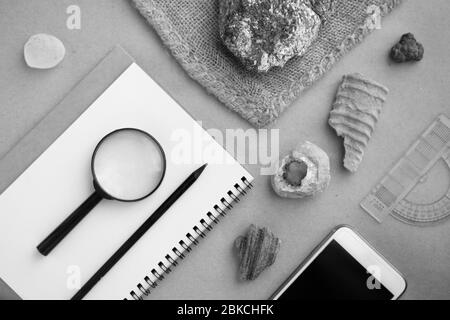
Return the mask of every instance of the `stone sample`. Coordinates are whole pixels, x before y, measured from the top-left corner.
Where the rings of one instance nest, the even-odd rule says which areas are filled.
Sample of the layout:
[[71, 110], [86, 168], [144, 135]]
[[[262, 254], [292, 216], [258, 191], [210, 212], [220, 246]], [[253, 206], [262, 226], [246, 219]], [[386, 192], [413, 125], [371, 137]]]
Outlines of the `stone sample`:
[[424, 48], [422, 44], [417, 41], [412, 33], [407, 33], [402, 36], [400, 42], [395, 45], [392, 49], [390, 55], [393, 61], [400, 63], [412, 61], [422, 61], [424, 54]]
[[344, 138], [345, 154], [344, 167], [351, 172], [356, 172], [363, 158], [365, 150], [373, 133], [380, 116], [389, 91], [386, 87], [371, 80], [366, 78], [360, 74], [351, 74], [343, 77], [343, 81], [338, 90], [337, 94], [329, 120], [329, 125], [334, 128], [338, 136]]
[[321, 19], [312, 8], [309, 0], [219, 0], [219, 30], [221, 39], [225, 45], [241, 62], [248, 70], [260, 72], [267, 72], [273, 67], [282, 67], [293, 57], [303, 55], [317, 37], [321, 24]]
[[272, 186], [275, 192], [280, 196], [285, 198], [300, 199], [312, 196], [324, 191], [328, 186], [331, 180], [330, 169], [330, 161], [328, 155], [320, 148], [310, 142], [306, 142], [291, 152], [289, 155], [282, 159], [278, 170], [272, 177]]
[[274, 263], [280, 248], [280, 240], [271, 232], [266, 228], [259, 228], [254, 225], [251, 225], [249, 230], [245, 236], [241, 236], [236, 239], [235, 244], [236, 248], [238, 249], [240, 261], [239, 272], [239, 276], [241, 280], [255, 280], [263, 271]]
[[334, 13], [336, 5], [336, 0], [309, 0], [312, 8], [321, 18], [323, 21], [327, 21], [330, 15]]
[[57, 38], [51, 35], [45, 34], [37, 34], [30, 37], [24, 47], [24, 57], [26, 62], [29, 67], [39, 69], [48, 69], [56, 67], [64, 58], [66, 51], [64, 46], [62, 42]]

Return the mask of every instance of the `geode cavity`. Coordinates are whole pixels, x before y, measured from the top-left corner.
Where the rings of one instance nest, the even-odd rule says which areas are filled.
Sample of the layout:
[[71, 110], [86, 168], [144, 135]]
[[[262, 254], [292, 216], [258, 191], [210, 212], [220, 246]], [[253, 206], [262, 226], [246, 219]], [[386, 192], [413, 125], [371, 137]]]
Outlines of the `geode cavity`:
[[325, 190], [328, 186], [331, 180], [330, 169], [330, 161], [328, 155], [319, 147], [309, 142], [306, 142], [294, 150], [287, 156], [281, 160], [279, 168], [273, 176], [271, 181], [273, 189], [279, 196], [284, 198], [299, 199], [313, 196]]
[[220, 37], [225, 45], [242, 63], [249, 70], [260, 72], [266, 72], [273, 67], [282, 67], [293, 57], [303, 55], [317, 37], [321, 24], [321, 20], [319, 16], [312, 8], [309, 0], [219, 0], [219, 23]]

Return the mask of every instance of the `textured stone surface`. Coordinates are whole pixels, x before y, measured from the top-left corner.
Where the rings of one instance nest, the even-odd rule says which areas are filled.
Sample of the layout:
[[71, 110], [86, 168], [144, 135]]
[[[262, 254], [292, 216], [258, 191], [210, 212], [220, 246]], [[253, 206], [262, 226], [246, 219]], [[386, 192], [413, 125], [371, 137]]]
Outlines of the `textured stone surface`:
[[367, 146], [380, 116], [389, 91], [386, 87], [371, 80], [366, 78], [360, 74], [345, 75], [338, 90], [329, 121], [330, 126], [335, 129], [337, 135], [344, 139], [345, 152], [344, 167], [351, 172], [356, 172], [363, 158]]
[[400, 63], [412, 61], [422, 61], [424, 54], [424, 49], [423, 45], [416, 40], [413, 34], [408, 33], [403, 35], [400, 41], [392, 48], [390, 56], [396, 62]]
[[30, 37], [24, 47], [24, 57], [26, 62], [29, 67], [39, 69], [48, 69], [56, 67], [64, 58], [66, 51], [64, 46], [62, 42], [57, 38], [51, 35], [45, 34], [37, 34]]
[[279, 168], [276, 173], [272, 176], [272, 186], [274, 190], [279, 196], [287, 198], [294, 198], [299, 199], [315, 195], [320, 192], [323, 192], [328, 186], [331, 180], [330, 169], [330, 163], [328, 155], [321, 149], [308, 141], [293, 151], [281, 161]]
[[327, 21], [330, 15], [332, 15], [335, 11], [336, 4], [336, 0], [309, 0], [311, 6], [316, 13], [320, 16], [323, 21]]
[[259, 228], [254, 225], [251, 225], [247, 234], [236, 239], [235, 245], [238, 250], [240, 259], [239, 274], [241, 280], [255, 280], [263, 271], [274, 263], [280, 248], [280, 240], [271, 232], [266, 228]]
[[309, 0], [221, 0], [219, 6], [219, 26], [221, 39], [225, 45], [242, 63], [247, 69], [265, 73], [273, 67], [282, 67], [293, 57], [303, 55], [318, 35], [321, 23], [321, 19], [312, 8]]

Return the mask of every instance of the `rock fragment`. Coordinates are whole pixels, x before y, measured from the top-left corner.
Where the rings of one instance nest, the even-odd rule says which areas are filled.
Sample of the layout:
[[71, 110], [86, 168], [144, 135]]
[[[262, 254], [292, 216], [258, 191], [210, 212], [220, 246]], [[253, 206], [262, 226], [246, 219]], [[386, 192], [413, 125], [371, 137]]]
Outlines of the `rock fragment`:
[[344, 141], [345, 152], [344, 167], [352, 173], [356, 172], [363, 158], [365, 151], [374, 131], [380, 116], [389, 91], [386, 87], [372, 80], [366, 78], [360, 74], [351, 74], [345, 76], [338, 90], [335, 101], [333, 105], [333, 109], [330, 114], [329, 124]]
[[303, 55], [317, 37], [321, 24], [321, 20], [318, 14], [312, 9], [310, 0], [220, 0], [219, 5], [219, 25], [220, 37], [225, 45], [241, 62], [249, 70], [260, 72], [266, 72], [275, 67], [282, 67], [293, 57]]
[[424, 54], [424, 48], [422, 44], [417, 41], [412, 33], [407, 33], [402, 36], [400, 42], [395, 45], [392, 49], [390, 55], [393, 61], [400, 63], [414, 61], [422, 61]]
[[332, 14], [334, 13], [336, 6], [336, 0], [309, 0], [312, 8], [321, 18], [323, 21], [327, 21]]
[[274, 263], [280, 248], [280, 241], [268, 228], [259, 228], [254, 225], [251, 225], [246, 235], [238, 237], [235, 242], [235, 245], [238, 250], [240, 260], [239, 273], [240, 280], [254, 280], [266, 269]]
[[57, 38], [51, 35], [45, 34], [38, 34], [31, 36], [24, 46], [24, 57], [26, 62], [29, 67], [37, 69], [50, 69], [56, 67], [64, 58], [66, 51], [64, 46], [62, 42]]

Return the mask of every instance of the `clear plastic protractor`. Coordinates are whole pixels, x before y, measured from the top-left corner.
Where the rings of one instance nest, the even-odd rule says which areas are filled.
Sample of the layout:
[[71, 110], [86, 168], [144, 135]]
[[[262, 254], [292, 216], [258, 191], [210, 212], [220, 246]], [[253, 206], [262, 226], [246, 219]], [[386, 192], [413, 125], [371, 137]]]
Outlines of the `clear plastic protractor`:
[[426, 224], [435, 223], [450, 217], [450, 119], [442, 114], [432, 124], [419, 138], [399, 161], [361, 203], [361, 207], [376, 220], [381, 223], [389, 214], [405, 223], [416, 224]]

